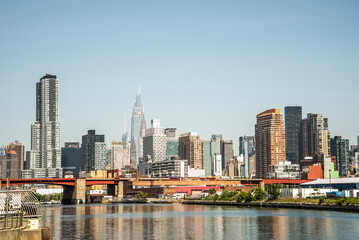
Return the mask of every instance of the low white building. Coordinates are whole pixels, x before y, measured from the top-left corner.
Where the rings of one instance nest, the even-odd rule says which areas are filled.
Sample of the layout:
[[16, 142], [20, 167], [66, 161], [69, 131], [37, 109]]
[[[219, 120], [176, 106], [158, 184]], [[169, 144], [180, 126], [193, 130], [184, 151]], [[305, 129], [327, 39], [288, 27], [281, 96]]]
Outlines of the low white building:
[[36, 193], [38, 193], [42, 195], [48, 194], [61, 193], [63, 192], [63, 188], [55, 188], [53, 189], [36, 189]]

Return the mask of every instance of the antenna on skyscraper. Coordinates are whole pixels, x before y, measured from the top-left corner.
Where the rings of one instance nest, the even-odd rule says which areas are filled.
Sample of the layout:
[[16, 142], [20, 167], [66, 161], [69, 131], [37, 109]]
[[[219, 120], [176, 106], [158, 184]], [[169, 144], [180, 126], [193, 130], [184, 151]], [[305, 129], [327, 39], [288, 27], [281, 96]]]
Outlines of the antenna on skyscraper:
[[139, 85], [139, 96], [140, 94], [140, 83]]

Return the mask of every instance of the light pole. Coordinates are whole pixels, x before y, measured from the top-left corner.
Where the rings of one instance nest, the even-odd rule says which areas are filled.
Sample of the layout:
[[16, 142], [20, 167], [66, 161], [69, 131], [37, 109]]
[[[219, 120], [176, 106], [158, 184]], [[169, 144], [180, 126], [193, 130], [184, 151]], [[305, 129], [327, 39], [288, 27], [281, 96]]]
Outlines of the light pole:
[[330, 193], [332, 191], [331, 188], [332, 190], [331, 181], [331, 169], [329, 169], [329, 173], [330, 181]]

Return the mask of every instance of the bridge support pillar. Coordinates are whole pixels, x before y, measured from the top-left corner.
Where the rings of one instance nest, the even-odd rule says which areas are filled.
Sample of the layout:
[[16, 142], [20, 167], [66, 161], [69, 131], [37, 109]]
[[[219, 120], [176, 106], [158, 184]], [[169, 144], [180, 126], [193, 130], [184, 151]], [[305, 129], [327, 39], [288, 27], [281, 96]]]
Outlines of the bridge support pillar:
[[119, 181], [117, 185], [117, 198], [119, 199], [123, 199], [124, 195], [124, 183], [123, 181]]
[[73, 197], [72, 199], [74, 204], [85, 204], [86, 202], [86, 198], [85, 194], [86, 190], [86, 179], [76, 179], [75, 182], [74, 192]]
[[75, 182], [75, 186], [63, 186], [64, 191], [63, 192], [63, 198], [62, 203], [65, 204], [85, 204], [86, 202], [85, 194], [86, 188], [86, 179], [76, 179]]

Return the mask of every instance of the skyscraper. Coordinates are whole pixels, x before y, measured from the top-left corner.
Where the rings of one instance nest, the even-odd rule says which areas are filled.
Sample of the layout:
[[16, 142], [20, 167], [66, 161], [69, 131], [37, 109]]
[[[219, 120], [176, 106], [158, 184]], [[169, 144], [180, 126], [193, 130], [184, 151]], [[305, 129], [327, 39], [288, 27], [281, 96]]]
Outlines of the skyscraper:
[[190, 133], [181, 134], [179, 138], [179, 151], [178, 149], [180, 159], [184, 159], [188, 160], [188, 165], [192, 168], [199, 169], [203, 169], [203, 140], [201, 140], [199, 134], [198, 136], [196, 132], [188, 132]]
[[286, 161], [285, 144], [285, 132], [284, 128], [283, 115], [280, 113], [280, 109], [271, 109], [261, 113], [257, 115], [257, 123], [255, 126], [256, 155], [256, 177], [260, 178], [264, 178], [268, 177], [268, 174], [272, 165], [277, 165], [281, 161]]
[[165, 130], [167, 145], [167, 151], [166, 156], [167, 154], [167, 159], [169, 159], [172, 157], [178, 156], [178, 148], [179, 142], [177, 134], [177, 129], [175, 128], [166, 128]]
[[65, 147], [62, 148], [62, 166], [64, 174], [65, 176], [65, 172], [69, 172], [70, 171], [72, 172], [74, 177], [77, 178], [79, 177], [79, 174], [81, 166], [81, 149], [78, 142], [65, 142]]
[[255, 137], [253, 136], [241, 136], [239, 139], [239, 155], [242, 156], [243, 156], [244, 166], [244, 176], [248, 178], [251, 174], [251, 170], [253, 171], [254, 170], [253, 165], [250, 169], [250, 166], [249, 157], [253, 155], [255, 152]]
[[299, 143], [300, 125], [302, 118], [302, 107], [300, 106], [289, 106], [285, 107], [285, 126], [286, 148], [286, 154], [287, 160], [294, 164], [300, 163], [299, 162]]
[[160, 128], [160, 120], [158, 119], [152, 119], [151, 122], [151, 128], [147, 129], [146, 128], [146, 133], [143, 139], [143, 153], [145, 162], [146, 162], [151, 159], [153, 163], [154, 162], [166, 161], [167, 144], [166, 140], [166, 136], [164, 132], [164, 128]]
[[88, 134], [82, 136], [81, 153], [81, 157], [82, 163], [85, 168], [86, 173], [90, 172], [92, 170], [101, 170], [105, 169], [106, 165], [106, 148], [105, 139], [104, 135], [96, 135], [95, 130], [88, 130]]
[[348, 139], [344, 139], [343, 140], [341, 136], [336, 136], [330, 140], [331, 150], [331, 157], [335, 157], [336, 165], [340, 178], [341, 177], [347, 176], [349, 169], [350, 171], [349, 156], [349, 141]]
[[143, 106], [141, 102], [141, 97], [140, 90], [136, 97], [136, 101], [134, 105], [133, 110], [131, 121], [131, 152], [130, 150], [131, 163], [133, 160], [134, 164], [132, 165], [136, 166], [139, 164], [140, 152], [140, 134], [141, 126], [144, 116], [144, 111]]
[[233, 145], [233, 141], [231, 140], [221, 140], [220, 144], [221, 144], [220, 150], [221, 148], [222, 162], [222, 170], [225, 170], [226, 167], [229, 162], [229, 160], [233, 159], [234, 154]]
[[331, 155], [330, 146], [330, 133], [328, 129], [328, 118], [323, 118], [322, 114], [308, 113], [306, 119], [301, 120], [299, 148], [300, 152], [300, 160], [303, 160], [304, 158], [309, 156], [317, 159], [321, 159], [321, 163], [323, 164], [324, 158]]
[[59, 111], [59, 83], [56, 75], [46, 74], [36, 84], [36, 122], [31, 127], [31, 145], [29, 169], [30, 170], [23, 174], [27, 177], [32, 177], [36, 178], [41, 177], [62, 177], [61, 160], [60, 134]]

